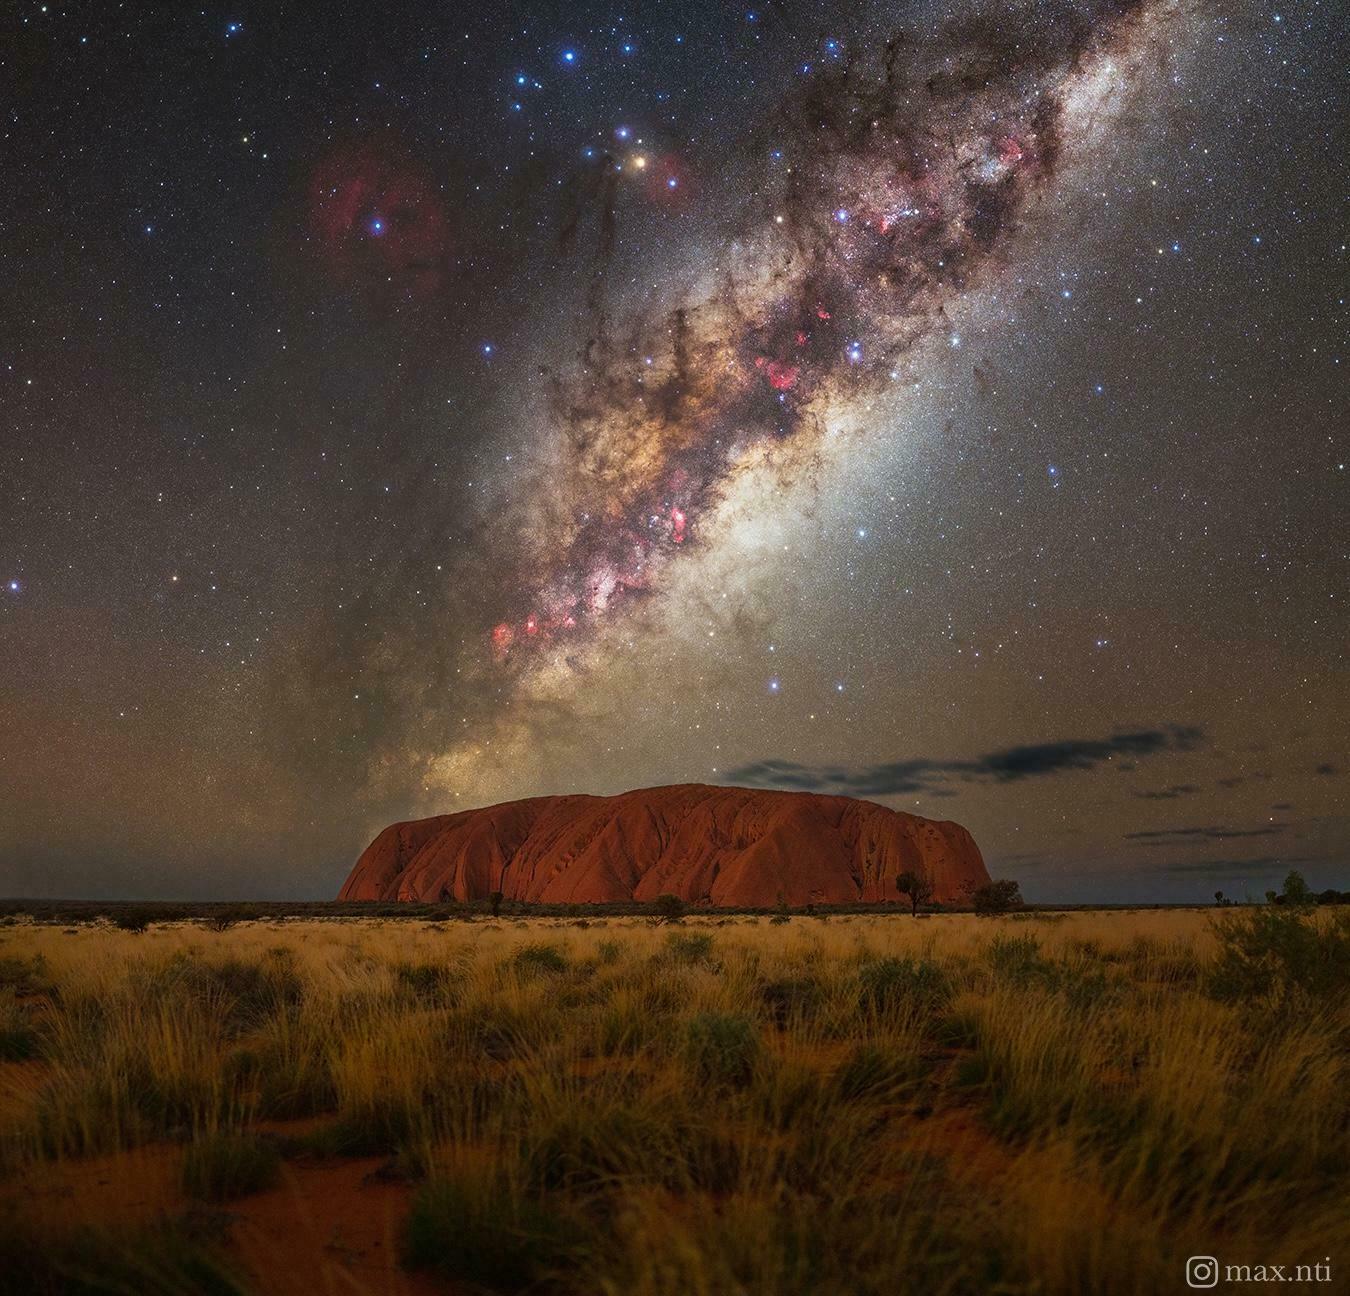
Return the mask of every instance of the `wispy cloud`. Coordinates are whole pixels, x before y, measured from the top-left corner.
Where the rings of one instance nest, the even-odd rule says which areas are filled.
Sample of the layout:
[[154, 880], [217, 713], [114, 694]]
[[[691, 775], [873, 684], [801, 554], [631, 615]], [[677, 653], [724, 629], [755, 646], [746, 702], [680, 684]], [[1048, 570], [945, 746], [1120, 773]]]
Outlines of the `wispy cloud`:
[[1205, 740], [1201, 729], [1191, 727], [1167, 726], [1154, 729], [1116, 733], [1104, 739], [1069, 739], [1004, 748], [966, 759], [913, 759], [860, 766], [803, 764], [779, 759], [765, 759], [729, 771], [728, 780], [746, 785], [870, 796], [923, 792], [933, 793], [954, 781], [1007, 783], [1090, 769], [1122, 757], [1137, 759], [1168, 752], [1195, 750]]
[[1272, 823], [1253, 828], [1242, 828], [1217, 825], [1191, 826], [1165, 829], [1138, 831], [1124, 834], [1125, 840], [1136, 841], [1147, 844], [1168, 844], [1186, 840], [1198, 840], [1211, 841], [1274, 836], [1285, 832], [1290, 825], [1286, 823]]

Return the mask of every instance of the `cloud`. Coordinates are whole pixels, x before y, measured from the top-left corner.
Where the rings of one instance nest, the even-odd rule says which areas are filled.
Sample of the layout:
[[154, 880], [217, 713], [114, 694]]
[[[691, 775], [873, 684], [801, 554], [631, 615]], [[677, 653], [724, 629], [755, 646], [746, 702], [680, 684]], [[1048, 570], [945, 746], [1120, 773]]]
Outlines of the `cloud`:
[[1258, 875], [1283, 867], [1296, 860], [1292, 857], [1262, 856], [1250, 859], [1221, 858], [1171, 863], [1163, 866], [1163, 871], [1169, 873], [1227, 876]]
[[1201, 790], [1198, 785], [1188, 784], [1176, 784], [1163, 789], [1140, 791], [1135, 791], [1134, 796], [1140, 799], [1151, 800], [1171, 800], [1197, 793]]
[[1290, 825], [1286, 823], [1274, 823], [1250, 829], [1208, 825], [1132, 832], [1124, 835], [1125, 840], [1137, 841], [1152, 845], [1170, 844], [1184, 839], [1212, 841], [1273, 836], [1283, 833]]
[[806, 765], [774, 758], [746, 764], [727, 773], [728, 781], [747, 785], [838, 793], [856, 796], [879, 796], [918, 792], [951, 795], [951, 780], [1004, 783], [1074, 771], [1088, 770], [1121, 756], [1140, 758], [1166, 752], [1194, 750], [1205, 739], [1201, 730], [1192, 727], [1168, 726], [1154, 729], [1116, 733], [1105, 739], [1069, 739], [1003, 748], [965, 760], [914, 759], [855, 767], [839, 765]]

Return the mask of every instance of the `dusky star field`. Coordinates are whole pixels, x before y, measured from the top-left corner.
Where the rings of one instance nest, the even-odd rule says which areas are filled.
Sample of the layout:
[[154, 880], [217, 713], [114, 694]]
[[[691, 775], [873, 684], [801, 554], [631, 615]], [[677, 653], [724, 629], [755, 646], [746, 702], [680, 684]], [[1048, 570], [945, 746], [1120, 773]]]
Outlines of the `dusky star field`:
[[995, 876], [1018, 877], [1029, 900], [1128, 901], [1257, 897], [1295, 867], [1317, 888], [1350, 883], [1346, 569], [1347, 14], [1322, 0], [1044, 0], [1040, 3], [320, 5], [28, 4], [0, 15], [0, 270], [0, 895], [326, 898], [374, 831], [393, 820], [542, 794], [700, 781], [845, 793], [967, 826]]

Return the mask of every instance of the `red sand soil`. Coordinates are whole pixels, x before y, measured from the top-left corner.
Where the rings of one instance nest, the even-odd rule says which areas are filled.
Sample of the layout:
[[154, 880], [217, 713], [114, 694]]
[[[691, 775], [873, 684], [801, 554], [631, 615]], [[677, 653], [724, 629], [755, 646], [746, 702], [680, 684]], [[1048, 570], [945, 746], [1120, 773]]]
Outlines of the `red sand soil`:
[[[459, 1289], [428, 1275], [405, 1272], [398, 1264], [400, 1231], [411, 1207], [412, 1185], [381, 1173], [386, 1161], [378, 1157], [284, 1164], [277, 1187], [214, 1208], [228, 1217], [228, 1248], [249, 1272], [249, 1289], [261, 1296], [441, 1296]], [[62, 1226], [132, 1229], [184, 1214], [194, 1206], [181, 1189], [182, 1147], [159, 1144], [108, 1156], [43, 1164], [0, 1187], [0, 1210], [15, 1209], [40, 1221], [60, 1221]]]
[[340, 893], [339, 900], [476, 901], [500, 890], [506, 899], [540, 903], [600, 903], [674, 895], [690, 903], [742, 907], [898, 900], [896, 874], [910, 870], [930, 878], [937, 902], [959, 902], [989, 879], [978, 847], [962, 825], [897, 812], [873, 803], [840, 796], [679, 784], [607, 797], [576, 795], [535, 798], [389, 826], [379, 834], [358, 860]]

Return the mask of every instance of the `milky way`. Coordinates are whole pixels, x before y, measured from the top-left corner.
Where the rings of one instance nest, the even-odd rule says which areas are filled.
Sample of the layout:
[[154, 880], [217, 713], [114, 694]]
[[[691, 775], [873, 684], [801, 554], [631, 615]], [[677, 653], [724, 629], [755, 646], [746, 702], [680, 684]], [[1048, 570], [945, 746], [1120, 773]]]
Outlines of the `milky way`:
[[192, 6], [28, 6], [6, 29], [0, 270], [0, 894], [331, 896], [371, 835], [391, 821], [522, 797], [704, 781], [844, 790], [969, 827], [990, 864], [1040, 900], [1185, 899], [1263, 891], [1296, 865], [1317, 885], [1344, 888], [1346, 683], [1345, 506], [1345, 13], [1325, 0], [789, 0], [390, 6], [299, 0], [231, 16]]
[[[561, 442], [555, 466], [513, 519], [515, 547], [526, 552], [506, 586], [512, 603], [482, 641], [504, 677], [507, 698], [549, 692], [634, 611], [663, 592], [667, 567], [705, 549], [704, 520], [715, 514], [741, 474], [770, 465], [770, 480], [755, 489], [772, 498], [807, 481], [823, 453], [830, 414], [883, 387], [919, 342], [948, 324], [948, 311], [1007, 270], [1042, 207], [1052, 204], [1066, 151], [1082, 150], [1087, 132], [1179, 13], [1175, 6], [1119, 1], [1086, 6], [1067, 4], [954, 20], [926, 41], [901, 33], [827, 67], [780, 110], [772, 197], [757, 207], [702, 285], [672, 305], [617, 321], [598, 305], [578, 363], [551, 376], [548, 430]], [[484, 751], [526, 722], [520, 708], [480, 729], [466, 751], [438, 757], [436, 783], [453, 786]]]

